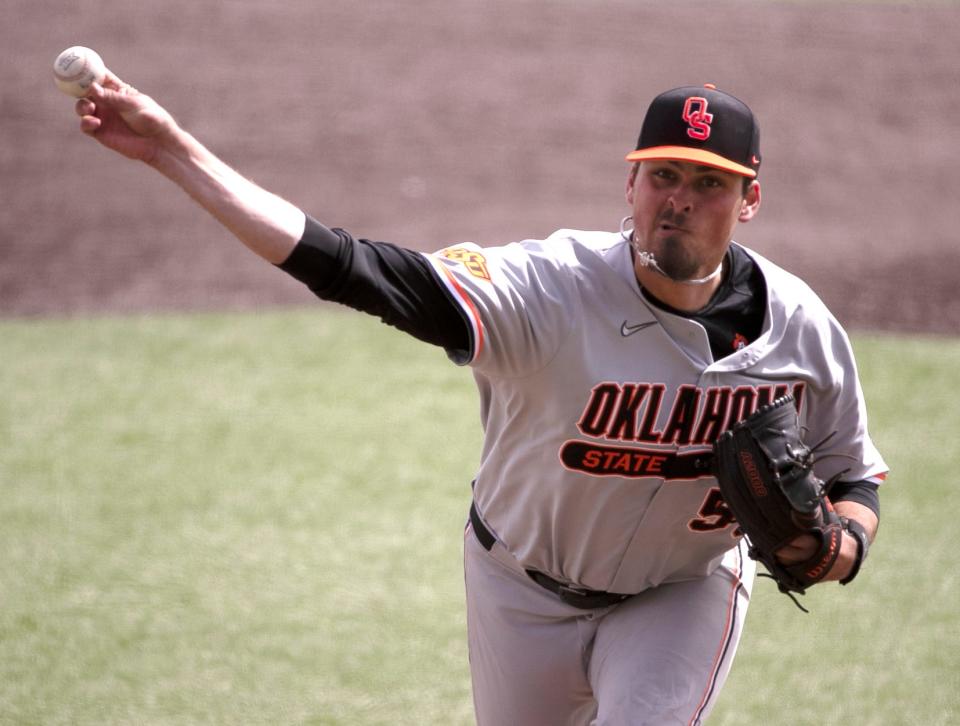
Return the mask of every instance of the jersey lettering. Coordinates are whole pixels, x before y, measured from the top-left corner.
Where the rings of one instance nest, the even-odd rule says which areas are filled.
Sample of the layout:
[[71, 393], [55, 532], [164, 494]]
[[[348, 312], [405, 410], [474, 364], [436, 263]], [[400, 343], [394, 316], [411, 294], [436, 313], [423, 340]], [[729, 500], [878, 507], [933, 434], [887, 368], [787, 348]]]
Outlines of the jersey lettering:
[[727, 421], [725, 429], [729, 429], [739, 421], [747, 417], [754, 409], [757, 397], [757, 392], [755, 388], [750, 386], [742, 386], [734, 390], [731, 396]]
[[638, 435], [636, 440], [652, 443], [658, 443], [661, 439], [662, 433], [656, 430], [656, 421], [658, 420], [661, 403], [666, 386], [662, 384], [656, 384], [651, 386], [651, 397]]
[[702, 391], [695, 386], [685, 385], [679, 388], [671, 413], [670, 418], [661, 437], [664, 443], [675, 443], [679, 445], [687, 445], [691, 443], [698, 404]]
[[[789, 392], [793, 393], [798, 411], [802, 405], [805, 383], [728, 387], [712, 387], [704, 389], [689, 385], [680, 386], [668, 411], [663, 411], [666, 384], [604, 382], [594, 387], [577, 424], [579, 431], [587, 437], [616, 441], [624, 441], [683, 446], [696, 445], [710, 446], [722, 432], [748, 416], [759, 407]], [[657, 422], [666, 418], [664, 430], [657, 430]]]
[[566, 469], [596, 476], [612, 476], [630, 478], [642, 478], [655, 477], [667, 480], [694, 480], [711, 476], [710, 469], [712, 450], [683, 454], [666, 451], [629, 447], [610, 446], [577, 440], [568, 440], [560, 449], [560, 461]]
[[617, 438], [631, 440], [636, 438], [636, 431], [637, 411], [650, 390], [650, 386], [646, 384], [625, 384], [614, 416], [611, 431], [615, 433]]
[[[682, 385], [677, 388], [672, 402], [665, 404], [666, 385], [661, 383], [603, 382], [593, 387], [577, 425], [583, 436], [608, 442], [627, 442], [635, 445], [613, 445], [596, 441], [568, 440], [560, 448], [559, 457], [564, 468], [596, 477], [657, 478], [667, 481], [691, 481], [712, 477], [713, 443], [720, 434], [764, 405], [791, 392], [799, 413], [804, 397], [805, 383], [711, 387], [705, 389], [692, 385]], [[707, 491], [696, 515], [686, 523], [691, 532], [707, 534], [728, 529], [735, 539], [743, 535], [717, 486]], [[755, 489], [764, 490], [754, 461], [744, 461], [743, 465]], [[679, 454], [674, 447], [703, 447]], [[666, 419], [663, 429], [657, 430], [657, 422]]]
[[723, 388], [710, 388], [706, 393], [706, 399], [700, 415], [700, 421], [695, 434], [694, 440], [701, 441], [715, 441], [723, 430], [731, 392], [731, 388], [725, 387]]
[[689, 126], [687, 133], [689, 137], [701, 141], [705, 141], [710, 138], [713, 115], [707, 112], [708, 104], [707, 98], [699, 97], [688, 97], [684, 105], [682, 118]]
[[[595, 387], [578, 424], [580, 431], [588, 436], [594, 437], [601, 436], [608, 425], [620, 398], [622, 407], [624, 405], [620, 385], [613, 383], [603, 383]], [[635, 384], [624, 384], [623, 389], [626, 394], [628, 401], [625, 405], [631, 410], [630, 417], [631, 426], [636, 417], [636, 410], [649, 387]], [[642, 395], [634, 403], [631, 399], [638, 387], [644, 389]], [[622, 427], [623, 423], [614, 423], [612, 427], [615, 430]], [[632, 428], [628, 438], [633, 439]]]

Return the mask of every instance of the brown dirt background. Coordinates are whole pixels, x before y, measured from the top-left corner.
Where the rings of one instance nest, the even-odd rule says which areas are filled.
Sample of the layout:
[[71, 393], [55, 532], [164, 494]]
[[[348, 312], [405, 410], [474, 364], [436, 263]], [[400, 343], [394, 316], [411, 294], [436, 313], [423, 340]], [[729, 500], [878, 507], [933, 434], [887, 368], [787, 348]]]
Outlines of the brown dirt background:
[[242, 249], [165, 179], [101, 149], [78, 132], [71, 101], [56, 90], [50, 77], [54, 57], [73, 43], [94, 46], [117, 73], [167, 106], [183, 125], [239, 170], [328, 223], [364, 236], [429, 250], [467, 239], [486, 244], [547, 235], [558, 227], [615, 229], [624, 212], [625, 153], [632, 147], [647, 103], [657, 92], [678, 85], [713, 82], [749, 102], [762, 122], [764, 206], [758, 219], [739, 229], [737, 238], [807, 279], [847, 327], [955, 334], [960, 327], [957, 173], [960, 168], [960, 43], [960, 5], [735, 1], [666, 3], [623, 0], [425, 0], [401, 2], [339, 0], [267, 2], [6, 0], [0, 34], [5, 80], [0, 91], [0, 317], [33, 317], [196, 309], [247, 309], [312, 302], [309, 292]]

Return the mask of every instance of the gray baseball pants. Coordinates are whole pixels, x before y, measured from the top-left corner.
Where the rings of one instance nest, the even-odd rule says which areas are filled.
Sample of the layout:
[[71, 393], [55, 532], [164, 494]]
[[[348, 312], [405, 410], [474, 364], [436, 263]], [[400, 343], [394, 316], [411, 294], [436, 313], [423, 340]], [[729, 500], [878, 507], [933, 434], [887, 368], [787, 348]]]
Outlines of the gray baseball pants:
[[707, 578], [657, 586], [616, 605], [596, 610], [576, 609], [530, 579], [519, 564], [498, 541], [487, 552], [468, 525], [465, 540], [465, 569], [469, 652], [477, 726], [665, 726], [669, 724], [700, 725], [713, 706], [730, 668], [741, 634], [756, 565], [746, 555], [742, 544], [728, 552], [719, 568]]

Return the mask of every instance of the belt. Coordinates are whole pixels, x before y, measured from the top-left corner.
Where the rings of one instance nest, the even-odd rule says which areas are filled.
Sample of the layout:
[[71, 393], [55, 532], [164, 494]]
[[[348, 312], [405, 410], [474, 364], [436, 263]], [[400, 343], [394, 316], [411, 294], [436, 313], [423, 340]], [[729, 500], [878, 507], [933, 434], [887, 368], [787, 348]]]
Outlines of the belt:
[[[607, 607], [620, 603], [632, 595], [591, 590], [562, 583], [538, 571], [530, 569], [525, 569], [526, 574], [536, 583], [545, 589], [555, 594], [563, 602], [576, 608], [588, 610]], [[473, 531], [478, 541], [485, 550], [490, 551], [497, 540], [481, 520], [474, 504], [472, 502], [469, 515]]]

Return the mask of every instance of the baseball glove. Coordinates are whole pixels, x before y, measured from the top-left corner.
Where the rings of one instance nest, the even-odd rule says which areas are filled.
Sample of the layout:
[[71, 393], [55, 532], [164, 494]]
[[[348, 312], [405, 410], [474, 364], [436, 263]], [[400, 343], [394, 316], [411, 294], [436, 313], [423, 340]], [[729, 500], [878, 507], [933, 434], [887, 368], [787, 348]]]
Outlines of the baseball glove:
[[[826, 495], [829, 487], [813, 473], [814, 451], [803, 443], [793, 397], [788, 394], [762, 407], [719, 437], [714, 446], [714, 471], [722, 496], [749, 542], [749, 555], [764, 565], [782, 592], [789, 595], [803, 609], [792, 593], [803, 594], [807, 588], [824, 578], [838, 558], [843, 526]], [[776, 551], [804, 533], [816, 537], [820, 546], [810, 559], [799, 564], [785, 565], [775, 557]]]

